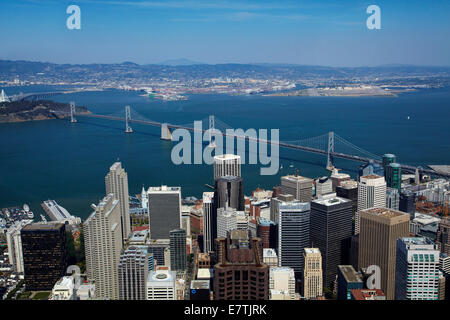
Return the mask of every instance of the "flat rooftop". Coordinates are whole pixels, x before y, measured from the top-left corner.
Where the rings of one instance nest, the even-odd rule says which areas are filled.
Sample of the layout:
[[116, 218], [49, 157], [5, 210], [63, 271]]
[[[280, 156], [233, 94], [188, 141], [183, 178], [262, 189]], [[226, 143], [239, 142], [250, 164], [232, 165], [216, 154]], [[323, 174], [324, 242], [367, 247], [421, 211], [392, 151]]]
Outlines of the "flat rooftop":
[[313, 200], [314, 204], [315, 203], [321, 204], [327, 206], [333, 206], [339, 204], [350, 202], [351, 202], [351, 200], [335, 196], [335, 197]]
[[320, 250], [317, 248], [304, 248], [305, 252], [307, 253], [316, 254], [320, 254]]
[[339, 265], [338, 268], [341, 272], [347, 282], [362, 282], [362, 278], [361, 277], [355, 270], [352, 265]]
[[434, 242], [433, 242], [429, 239], [425, 237], [404, 237], [400, 239], [405, 243], [411, 245], [434, 245]]
[[365, 212], [372, 215], [385, 217], [388, 218], [392, 218], [400, 216], [407, 215], [407, 213], [402, 212], [386, 208], [369, 208], [371, 209], [362, 210], [362, 212]]
[[33, 224], [29, 224], [22, 228], [22, 231], [54, 231], [58, 230], [64, 226], [64, 224], [62, 223], [31, 223]]
[[276, 251], [274, 249], [270, 248], [263, 248], [263, 257], [271, 258], [270, 257], [276, 258], [277, 256]]
[[363, 176], [360, 178], [371, 179], [376, 179], [383, 178], [382, 176], [374, 174], [368, 174], [370, 175]]
[[287, 180], [296, 181], [312, 181], [312, 179], [307, 177], [292, 175], [286, 175], [288, 176], [284, 176], [280, 179], [284, 180], [283, 179]]

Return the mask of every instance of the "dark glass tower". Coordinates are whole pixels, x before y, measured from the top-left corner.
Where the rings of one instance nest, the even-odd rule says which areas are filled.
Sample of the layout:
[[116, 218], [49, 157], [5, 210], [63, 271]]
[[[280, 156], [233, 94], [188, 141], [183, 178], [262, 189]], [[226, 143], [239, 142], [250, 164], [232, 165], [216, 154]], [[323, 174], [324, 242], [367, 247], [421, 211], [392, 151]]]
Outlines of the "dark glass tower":
[[241, 177], [231, 176], [226, 176], [215, 180], [215, 189], [214, 200], [216, 204], [216, 208], [220, 208], [225, 207], [228, 203], [228, 207], [236, 209], [238, 211], [244, 211], [245, 207], [243, 185], [243, 181]]
[[186, 231], [183, 229], [178, 229], [170, 231], [170, 250], [171, 270], [176, 271], [185, 271], [187, 266], [186, 247]]
[[324, 287], [333, 288], [334, 282], [336, 278], [338, 265], [347, 264], [349, 259], [351, 237], [352, 237], [352, 200], [337, 197], [311, 201], [311, 224], [310, 228], [311, 240], [311, 246], [319, 248], [322, 254], [323, 283]]
[[21, 231], [21, 237], [23, 253], [24, 266], [25, 286], [27, 291], [36, 291], [51, 290], [56, 282], [66, 273], [67, 264], [66, 241], [66, 233], [65, 224], [59, 223], [49, 223], [43, 224], [34, 223], [25, 226]]
[[400, 194], [401, 190], [401, 179], [402, 175], [401, 166], [397, 163], [390, 163], [385, 169], [385, 175], [386, 183], [387, 187], [393, 188], [398, 190]]

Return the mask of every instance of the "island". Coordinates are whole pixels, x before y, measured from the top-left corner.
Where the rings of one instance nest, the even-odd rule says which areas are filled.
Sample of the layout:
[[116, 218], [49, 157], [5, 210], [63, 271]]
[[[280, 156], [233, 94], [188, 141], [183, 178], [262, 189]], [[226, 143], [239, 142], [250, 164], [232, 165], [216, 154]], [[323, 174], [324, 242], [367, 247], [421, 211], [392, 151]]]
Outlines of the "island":
[[[0, 103], [0, 123], [33, 121], [37, 120], [60, 119], [70, 116], [70, 105], [66, 103], [63, 103], [46, 100], [28, 101], [30, 100], [19, 100], [21, 101], [5, 102]], [[91, 113], [85, 106], [77, 106], [76, 109], [77, 114], [89, 114]]]

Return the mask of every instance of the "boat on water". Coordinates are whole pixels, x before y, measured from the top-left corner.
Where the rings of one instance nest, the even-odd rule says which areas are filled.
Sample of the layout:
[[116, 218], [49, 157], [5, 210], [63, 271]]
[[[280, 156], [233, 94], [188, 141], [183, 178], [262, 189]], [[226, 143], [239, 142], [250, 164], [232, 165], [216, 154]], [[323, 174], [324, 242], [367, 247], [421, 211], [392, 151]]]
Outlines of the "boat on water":
[[288, 167], [293, 168], [295, 166], [292, 164]]
[[25, 213], [29, 220], [30, 219], [34, 219], [34, 213], [32, 212], [27, 204], [24, 204], [23, 207], [23, 209]]

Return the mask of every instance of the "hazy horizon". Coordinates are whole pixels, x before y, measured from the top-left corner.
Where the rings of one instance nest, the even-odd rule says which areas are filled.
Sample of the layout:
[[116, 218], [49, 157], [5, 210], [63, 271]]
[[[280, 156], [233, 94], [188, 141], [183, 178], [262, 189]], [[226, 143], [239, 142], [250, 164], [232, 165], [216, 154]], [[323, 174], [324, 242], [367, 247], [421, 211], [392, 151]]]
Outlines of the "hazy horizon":
[[[450, 25], [447, 15], [450, 10], [450, 2], [438, 1], [429, 2], [421, 0], [399, 1], [379, 0], [375, 1], [353, 0], [338, 2], [330, 0], [310, 1], [247, 0], [243, 1], [209, 0], [177, 0], [161, 1], [139, 0], [132, 1], [116, 0], [81, 0], [77, 1], [61, 0], [5, 0], [0, 3], [0, 28], [3, 32], [0, 60], [19, 60], [65, 64], [108, 64], [129, 61], [139, 64], [157, 64], [169, 60], [186, 59], [207, 64], [224, 64], [228, 63], [249, 64], [290, 64], [314, 66], [347, 67], [370, 67], [394, 64], [422, 66], [450, 66]], [[366, 26], [367, 6], [377, 4], [381, 10], [381, 30], [369, 30]], [[74, 4], [81, 8], [81, 30], [70, 30], [66, 27], [67, 7]]]

